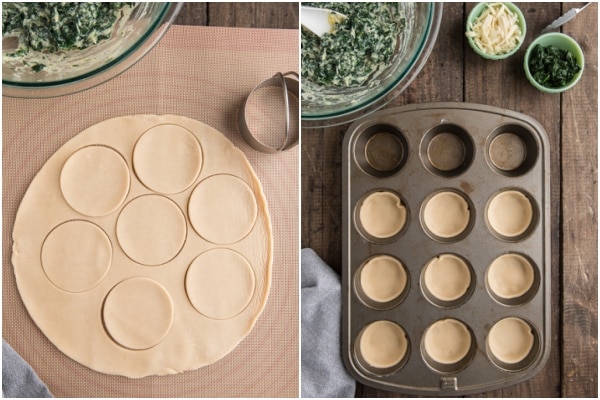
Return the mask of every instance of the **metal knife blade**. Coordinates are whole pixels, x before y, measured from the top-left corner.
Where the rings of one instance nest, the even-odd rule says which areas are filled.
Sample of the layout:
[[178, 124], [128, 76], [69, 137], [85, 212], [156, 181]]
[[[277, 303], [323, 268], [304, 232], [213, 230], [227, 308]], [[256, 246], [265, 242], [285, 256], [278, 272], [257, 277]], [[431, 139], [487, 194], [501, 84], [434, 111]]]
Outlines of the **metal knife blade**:
[[561, 26], [576, 17], [576, 15], [592, 3], [589, 2], [583, 6], [579, 8], [573, 8], [568, 11], [563, 15], [554, 21], [552, 23], [542, 30], [542, 33], [545, 33], [555, 29]]

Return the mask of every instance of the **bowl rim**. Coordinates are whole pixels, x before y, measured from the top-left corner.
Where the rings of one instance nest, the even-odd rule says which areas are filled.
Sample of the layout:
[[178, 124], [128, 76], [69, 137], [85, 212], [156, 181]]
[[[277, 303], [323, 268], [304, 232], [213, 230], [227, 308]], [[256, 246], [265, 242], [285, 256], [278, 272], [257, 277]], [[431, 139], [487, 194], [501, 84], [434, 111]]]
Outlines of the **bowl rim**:
[[381, 92], [358, 104], [351, 106], [344, 110], [336, 112], [331, 112], [309, 115], [303, 114], [301, 108], [301, 118], [303, 127], [317, 128], [334, 126], [349, 123], [361, 117], [369, 114], [383, 107], [398, 96], [416, 77], [424, 66], [432, 50], [438, 35], [443, 13], [443, 3], [439, 2], [427, 2], [428, 8], [428, 14], [426, 30], [427, 34], [422, 38], [414, 57], [404, 73], [400, 75]]
[[77, 76], [49, 82], [19, 82], [2, 79], [2, 95], [10, 97], [37, 98], [55, 97], [79, 92], [91, 88], [108, 81], [119, 75], [134, 65], [156, 45], [172, 24], [182, 7], [184, 3], [163, 2], [161, 10], [152, 23], [138, 40], [122, 54], [99, 67], [93, 70]]
[[[578, 83], [582, 76], [585, 68], [585, 56], [581, 47], [577, 41], [569, 35], [559, 32], [549, 32], [536, 37], [529, 45], [524, 56], [523, 66], [527, 78], [530, 83], [539, 90], [546, 93], [561, 93], [573, 87]], [[581, 68], [567, 85], [557, 88], [550, 88], [542, 85], [534, 79], [529, 70], [529, 65], [528, 61], [533, 48], [542, 41], [548, 38], [558, 39], [558, 43], [554, 44], [560, 47], [559, 43], [568, 42], [577, 50], [575, 56], [579, 63]]]
[[485, 52], [475, 44], [473, 38], [467, 36], [467, 40], [471, 48], [479, 55], [484, 58], [491, 60], [500, 60], [505, 59], [515, 54], [521, 47], [526, 38], [527, 28], [526, 20], [522, 12], [518, 6], [511, 2], [480, 2], [474, 6], [467, 17], [465, 24], [465, 32], [469, 32], [470, 28], [469, 26], [471, 22], [481, 15], [485, 8], [489, 4], [501, 3], [503, 4], [512, 11], [516, 13], [518, 17], [518, 24], [522, 31], [521, 35], [521, 39], [517, 45], [512, 50], [507, 53], [495, 55], [496, 54], [490, 54]]

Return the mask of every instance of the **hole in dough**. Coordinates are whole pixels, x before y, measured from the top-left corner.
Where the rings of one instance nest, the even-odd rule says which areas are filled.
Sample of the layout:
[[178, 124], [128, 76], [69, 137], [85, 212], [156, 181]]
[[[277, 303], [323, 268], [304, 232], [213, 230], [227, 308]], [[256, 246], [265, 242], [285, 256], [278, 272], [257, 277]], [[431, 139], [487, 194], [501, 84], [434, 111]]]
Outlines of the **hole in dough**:
[[470, 212], [468, 203], [462, 196], [453, 192], [448, 191], [438, 193], [431, 197], [425, 205], [423, 213], [423, 220], [425, 225], [433, 235], [443, 238], [452, 238], [461, 234], [467, 227], [470, 221]]
[[190, 196], [188, 207], [190, 222], [197, 233], [207, 241], [217, 244], [229, 244], [237, 242], [245, 237], [253, 228], [258, 212], [256, 200], [251, 188], [242, 180], [232, 175], [218, 174], [209, 177], [199, 183]]
[[254, 293], [255, 287], [255, 279], [253, 271], [249, 263], [243, 256], [236, 252], [228, 249], [213, 249], [199, 255], [191, 264], [186, 275], [185, 282], [186, 292], [191, 303], [198, 312], [210, 318], [219, 320], [232, 318], [244, 310], [249, 303]]
[[394, 300], [403, 293], [407, 283], [407, 274], [401, 262], [395, 258], [390, 256], [382, 255], [371, 258], [363, 267], [360, 274], [360, 285], [365, 295], [372, 300], [377, 302], [384, 303]]
[[109, 147], [98, 145], [92, 145], [78, 150], [69, 157], [62, 168], [60, 178], [60, 187], [63, 195], [68, 204], [76, 211], [84, 215], [93, 217], [107, 215], [115, 211], [124, 201], [128, 193], [130, 185], [130, 177], [128, 165], [122, 156], [117, 152]]
[[393, 193], [385, 191], [371, 193], [362, 203], [360, 207], [359, 214], [360, 223], [365, 231], [370, 235], [376, 238], [388, 238], [393, 236], [400, 232], [406, 223], [407, 215], [407, 211], [400, 198]]
[[359, 350], [364, 360], [371, 366], [375, 368], [390, 368], [399, 364], [405, 357], [408, 347], [408, 341], [405, 331], [398, 325], [390, 321], [377, 321], [370, 324], [361, 332], [359, 343]]
[[467, 327], [460, 321], [453, 319], [443, 319], [432, 324], [426, 331], [424, 337], [424, 349], [429, 357], [434, 361], [444, 365], [456, 364], [465, 358], [469, 352], [472, 342], [471, 335]]
[[116, 226], [117, 238], [124, 252], [134, 261], [144, 265], [155, 266], [163, 264], [174, 258], [179, 252], [183, 246], [187, 235], [187, 230], [185, 217], [180, 209], [171, 199], [158, 195], [144, 195], [133, 200], [124, 207], [118, 218]]
[[137, 277], [128, 279], [119, 283], [108, 293], [103, 306], [103, 319], [106, 330], [112, 339], [123, 347], [135, 350], [144, 350], [156, 346], [165, 338], [172, 326], [174, 315], [174, 307], [171, 297], [166, 289], [160, 283], [148, 278]]
[[494, 325], [490, 331], [488, 337], [488, 344], [490, 352], [500, 361], [509, 364], [515, 364], [525, 359], [529, 354], [533, 346], [534, 340], [534, 335], [529, 324], [518, 318], [510, 317], [501, 320]]
[[78, 220], [74, 220], [63, 223], [52, 230], [46, 238], [42, 246], [41, 255], [42, 266], [46, 275], [51, 282], [61, 289], [69, 292], [78, 293], [88, 291], [100, 283], [107, 274], [111, 264], [112, 256], [112, 248], [110, 240], [104, 231], [96, 225], [90, 222]]
[[532, 266], [525, 257], [515, 254], [505, 254], [495, 259], [488, 269], [487, 278], [488, 285], [491, 291], [498, 296], [505, 299], [511, 299], [520, 297], [529, 291], [533, 284], [534, 280], [534, 270]]
[[203, 159], [201, 147], [194, 135], [181, 126], [172, 124], [163, 124], [151, 128], [142, 135], [136, 144], [133, 153], [133, 164], [135, 172], [142, 183], [150, 189], [160, 193], [167, 194], [179, 193], [190, 187], [199, 175]]
[[489, 223], [492, 229], [499, 234], [508, 237], [516, 237], [524, 233], [531, 224], [533, 216], [533, 209], [530, 200], [521, 192], [513, 190], [508, 190], [500, 193], [493, 197], [488, 205], [487, 215]]
[[424, 273], [424, 282], [427, 289], [431, 295], [440, 300], [445, 301], [453, 301], [462, 297], [467, 291], [471, 283], [471, 273], [469, 268], [465, 261], [455, 255], [449, 254], [444, 254], [432, 259], [425, 268]]

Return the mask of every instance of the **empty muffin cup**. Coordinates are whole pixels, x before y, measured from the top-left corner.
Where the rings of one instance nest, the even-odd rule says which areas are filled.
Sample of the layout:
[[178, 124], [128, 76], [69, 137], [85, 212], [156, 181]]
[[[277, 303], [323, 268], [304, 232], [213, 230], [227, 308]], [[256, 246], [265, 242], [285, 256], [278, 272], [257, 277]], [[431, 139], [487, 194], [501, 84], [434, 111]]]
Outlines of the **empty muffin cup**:
[[399, 195], [391, 191], [385, 190], [370, 193], [359, 202], [355, 218], [358, 227], [364, 237], [373, 242], [385, 242], [393, 239], [399, 236], [407, 225], [408, 217], [408, 211], [406, 204]]
[[355, 275], [354, 287], [358, 296], [364, 304], [371, 308], [380, 310], [392, 308], [400, 303], [403, 299], [408, 291], [408, 274], [405, 267], [399, 259], [388, 255], [377, 255], [368, 259], [357, 271]]
[[535, 222], [537, 218], [537, 211], [531, 198], [520, 190], [512, 189], [508, 189], [496, 193], [489, 201], [486, 208], [486, 220], [490, 229], [499, 239], [509, 241], [518, 241], [522, 240], [530, 234], [535, 227]]
[[424, 136], [421, 145], [420, 152], [422, 161], [425, 167], [431, 172], [436, 175], [444, 177], [451, 177], [459, 175], [468, 169], [472, 162], [474, 155], [474, 144], [470, 135], [462, 127], [452, 124], [441, 124], [428, 131]]
[[441, 254], [428, 262], [423, 269], [421, 276], [421, 287], [424, 295], [429, 301], [438, 306], [447, 308], [459, 306], [465, 302], [473, 292], [474, 286], [473, 278], [474, 274], [470, 266], [463, 258], [453, 254]]
[[408, 153], [408, 144], [406, 139], [402, 133], [394, 126], [383, 124], [379, 124], [368, 127], [357, 138], [354, 147], [354, 154], [356, 162], [364, 172], [375, 177], [388, 177], [400, 171], [406, 161]]
[[500, 303], [509, 306], [515, 306], [523, 304], [530, 300], [535, 294], [539, 285], [539, 275], [531, 260], [522, 255], [514, 253], [508, 253], [497, 257], [490, 265], [486, 273], [486, 286], [491, 296]]
[[487, 140], [486, 147], [486, 156], [489, 164], [494, 171], [501, 175], [512, 177], [523, 175], [531, 169], [535, 163], [538, 157], [538, 144], [533, 134], [526, 128], [517, 124], [507, 124], [496, 129], [491, 133]]
[[358, 361], [362, 368], [370, 373], [380, 376], [390, 375], [398, 371], [405, 363], [410, 352], [410, 343], [406, 333], [403, 328], [393, 322], [385, 320], [380, 320], [371, 323], [364, 328], [357, 337], [355, 347], [355, 354]]
[[522, 319], [514, 317], [509, 317], [501, 320], [493, 325], [488, 334], [486, 342], [486, 350], [493, 363], [502, 369], [510, 371], [518, 371], [527, 368], [533, 361], [537, 355], [539, 347], [539, 338], [534, 328], [527, 322]]
[[468, 327], [462, 322], [451, 318], [436, 321], [427, 328], [423, 336], [421, 347], [422, 356], [429, 367], [438, 372], [443, 373], [455, 373], [466, 367], [472, 359], [476, 351], [476, 347], [472, 333]]
[[472, 211], [474, 208], [466, 196], [453, 189], [446, 189], [434, 193], [425, 200], [421, 209], [421, 222], [424, 229], [432, 238], [441, 242], [454, 242], [463, 239], [469, 232], [473, 224], [474, 215]]

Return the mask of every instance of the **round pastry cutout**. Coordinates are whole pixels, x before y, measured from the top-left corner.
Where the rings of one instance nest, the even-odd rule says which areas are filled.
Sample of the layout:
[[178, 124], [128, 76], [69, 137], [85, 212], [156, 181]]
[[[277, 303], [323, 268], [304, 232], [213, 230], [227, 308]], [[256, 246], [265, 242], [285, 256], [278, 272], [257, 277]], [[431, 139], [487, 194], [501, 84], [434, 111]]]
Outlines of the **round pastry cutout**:
[[502, 363], [509, 364], [517, 364], [524, 360], [530, 353], [533, 347], [535, 338], [531, 326], [520, 318], [510, 317], [498, 321], [490, 330], [487, 341], [489, 351], [494, 358]]
[[174, 315], [174, 307], [171, 297], [165, 288], [157, 282], [148, 278], [131, 278], [117, 284], [108, 294], [104, 302], [102, 313], [104, 325], [108, 333], [113, 340], [122, 346], [134, 350], [141, 350], [148, 349], [157, 345], [165, 338], [172, 326]]
[[360, 288], [366, 297], [374, 302], [384, 304], [392, 301], [396, 299], [405, 291], [407, 284], [407, 274], [405, 269], [401, 262], [394, 257], [386, 255], [379, 255], [369, 259], [361, 268], [359, 272], [359, 282]]
[[443, 191], [435, 194], [427, 200], [423, 208], [422, 217], [425, 229], [437, 238], [443, 240], [455, 238], [462, 234], [466, 230], [469, 225], [471, 216], [470, 208], [468, 203], [463, 196], [453, 191]]
[[188, 208], [190, 221], [195, 231], [204, 239], [215, 244], [229, 244], [237, 242], [245, 237], [253, 228], [258, 212], [258, 207], [252, 189], [243, 181], [235, 176], [224, 174], [217, 174], [209, 177], [200, 182], [193, 191], [189, 199]]
[[252, 298], [255, 288], [255, 279], [253, 271], [248, 261], [237, 252], [227, 249], [218, 248], [210, 250], [199, 255], [191, 264], [186, 274], [185, 285], [188, 298], [196, 310], [207, 317], [220, 320], [232, 318], [244, 310]]
[[508, 238], [517, 238], [525, 233], [532, 223], [533, 217], [533, 207], [528, 197], [519, 191], [515, 190], [505, 190], [492, 197], [487, 208], [487, 219], [490, 226], [493, 231], [502, 236]]
[[76, 211], [83, 215], [94, 217], [107, 215], [115, 211], [124, 201], [129, 191], [130, 183], [129, 167], [123, 157], [116, 151], [108, 147], [100, 145], [91, 145], [80, 149], [71, 155], [63, 165], [60, 176], [60, 186], [62, 194], [69, 205]]
[[471, 270], [466, 262], [461, 258], [452, 254], [441, 254], [428, 262], [423, 271], [423, 287], [428, 297], [433, 297], [433, 301], [437, 304], [442, 306], [449, 302], [453, 302], [465, 297], [472, 283], [472, 277]]
[[90, 290], [101, 282], [107, 274], [111, 264], [112, 254], [112, 246], [110, 240], [104, 231], [93, 223], [81, 220], [72, 220], [59, 225], [51, 231], [44, 241], [41, 252], [42, 267], [49, 280], [60, 289], [74, 293], [80, 293]]
[[133, 164], [136, 174], [142, 183], [150, 189], [163, 194], [179, 193], [190, 187], [199, 175], [202, 165], [203, 157], [200, 145], [192, 133], [180, 126], [173, 124], [162, 124], [154, 127], [145, 132], [136, 143], [133, 154]]
[[488, 287], [493, 294], [503, 299], [513, 299], [518, 298], [526, 294], [533, 287], [535, 275], [534, 269], [530, 262], [524, 257], [518, 254], [511, 253], [502, 255], [494, 260], [488, 269], [486, 276]]
[[423, 348], [429, 358], [436, 363], [444, 365], [454, 365], [460, 363], [468, 354], [472, 345], [472, 338], [469, 329], [461, 322], [455, 319], [444, 319], [435, 322], [426, 330], [423, 339]]
[[174, 258], [179, 252], [183, 246], [186, 238], [187, 232], [186, 220], [181, 210], [172, 200], [160, 195], [145, 195], [136, 198], [127, 204], [120, 213], [116, 225], [116, 233], [120, 245], [129, 258], [138, 263], [150, 266], [155, 266], [163, 264]]
[[378, 369], [386, 369], [398, 366], [403, 360], [407, 354], [408, 346], [408, 340], [405, 331], [398, 325], [390, 321], [381, 320], [372, 323], [365, 327], [359, 336], [358, 350], [363, 360], [371, 367]]
[[405, 225], [407, 218], [407, 209], [398, 195], [388, 191], [380, 191], [369, 194], [360, 204], [359, 215], [360, 224], [365, 232], [369, 235], [378, 239], [384, 239], [389, 238], [399, 233]]

